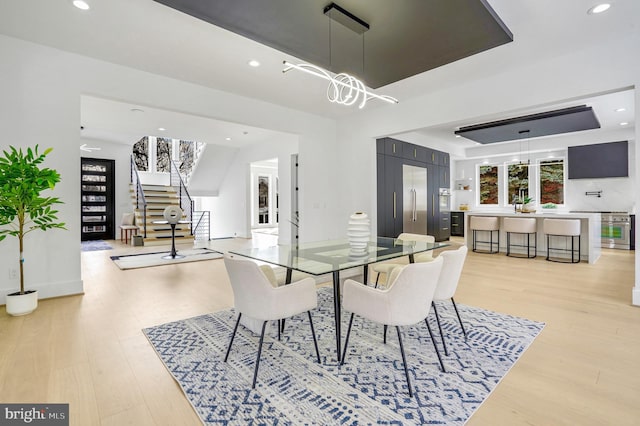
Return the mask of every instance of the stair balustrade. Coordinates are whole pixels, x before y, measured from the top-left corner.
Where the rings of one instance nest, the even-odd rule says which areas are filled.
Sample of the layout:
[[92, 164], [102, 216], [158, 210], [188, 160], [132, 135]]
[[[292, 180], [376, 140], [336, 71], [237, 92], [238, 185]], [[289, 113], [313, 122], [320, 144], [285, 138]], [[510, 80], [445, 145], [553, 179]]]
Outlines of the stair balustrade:
[[134, 191], [135, 195], [135, 206], [137, 210], [142, 210], [143, 214], [143, 237], [146, 238], [147, 236], [147, 204], [144, 192], [139, 176], [137, 167], [135, 163], [134, 157], [132, 154], [130, 157], [130, 182]]
[[[193, 224], [193, 219], [194, 203], [188, 192], [178, 168], [174, 161], [170, 159], [170, 185], [177, 189], [179, 198], [180, 206], [189, 222]], [[193, 236], [193, 226], [190, 226], [191, 233]]]

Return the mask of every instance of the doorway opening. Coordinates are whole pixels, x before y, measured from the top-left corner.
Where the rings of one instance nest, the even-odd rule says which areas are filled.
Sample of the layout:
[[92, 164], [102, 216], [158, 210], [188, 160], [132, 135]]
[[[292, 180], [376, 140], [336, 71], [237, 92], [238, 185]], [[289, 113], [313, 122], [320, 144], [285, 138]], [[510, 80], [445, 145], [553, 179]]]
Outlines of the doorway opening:
[[252, 231], [262, 233], [278, 235], [279, 213], [279, 193], [278, 158], [271, 159], [253, 162], [250, 164], [251, 174], [251, 223]]

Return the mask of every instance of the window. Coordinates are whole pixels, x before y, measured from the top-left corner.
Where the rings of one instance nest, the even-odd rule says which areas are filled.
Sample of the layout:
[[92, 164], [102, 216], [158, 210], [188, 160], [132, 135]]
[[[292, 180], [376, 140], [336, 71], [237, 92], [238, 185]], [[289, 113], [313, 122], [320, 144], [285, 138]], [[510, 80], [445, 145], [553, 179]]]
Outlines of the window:
[[508, 177], [507, 178], [508, 189], [507, 196], [507, 203], [513, 202], [514, 198], [518, 198], [521, 196], [529, 196], [529, 175], [528, 177], [529, 169], [528, 164], [510, 164], [507, 168]]
[[139, 171], [148, 171], [149, 165], [148, 156], [149, 158], [148, 141], [148, 137], [145, 136], [139, 141], [134, 144], [133, 149], [133, 154], [135, 163]]
[[269, 176], [258, 176], [258, 224], [269, 224], [269, 197], [270, 193], [269, 186]]
[[494, 204], [499, 204], [498, 191], [498, 166], [479, 166], [479, 204], [483, 205]]
[[540, 191], [540, 203], [543, 204], [549, 203], [560, 204], [564, 204], [564, 161], [561, 159], [555, 159], [553, 160], [548, 160], [540, 161], [540, 179], [539, 183]]
[[170, 164], [171, 158], [172, 140], [167, 138], [163, 138], [157, 137], [156, 163], [156, 171], [160, 173], [166, 172], [170, 172], [171, 169]]

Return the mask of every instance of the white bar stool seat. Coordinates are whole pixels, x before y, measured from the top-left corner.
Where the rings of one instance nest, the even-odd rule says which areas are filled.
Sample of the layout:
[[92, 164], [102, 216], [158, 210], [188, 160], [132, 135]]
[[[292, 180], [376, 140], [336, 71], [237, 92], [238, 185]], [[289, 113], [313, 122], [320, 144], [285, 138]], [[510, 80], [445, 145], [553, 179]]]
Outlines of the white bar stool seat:
[[[499, 252], [499, 217], [477, 216], [471, 216], [469, 220], [469, 226], [472, 231], [472, 250], [473, 252], [494, 254]], [[489, 232], [490, 237], [489, 241], [477, 240], [477, 231], [484, 232]], [[484, 251], [480, 251], [477, 249], [478, 243], [489, 245], [489, 249]], [[497, 232], [497, 238], [494, 242], [494, 232]], [[494, 251], [494, 245], [496, 246]]]
[[[527, 248], [526, 258], [535, 258], [537, 250], [537, 233], [536, 226], [537, 220], [534, 218], [519, 218], [505, 217], [503, 223], [503, 229], [506, 233], [507, 237], [507, 250], [506, 255], [513, 257], [525, 257], [523, 252], [521, 255], [516, 255], [511, 252], [511, 247]], [[526, 235], [526, 244], [511, 244], [511, 233]], [[530, 238], [533, 233], [534, 239], [534, 244], [532, 248]], [[531, 255], [531, 250], [533, 247], [533, 255]]]
[[[580, 263], [581, 223], [579, 219], [544, 219], [543, 226], [544, 233], [547, 235], [547, 253], [546, 260], [555, 262], [574, 263]], [[551, 237], [563, 237], [571, 239], [571, 248], [550, 247]], [[571, 256], [570, 262], [567, 258], [558, 258], [560, 257], [550, 258], [550, 251], [559, 252], [570, 252]], [[578, 246], [575, 250], [575, 240], [576, 236], [578, 241]], [[577, 259], [574, 258], [575, 254], [577, 254]]]

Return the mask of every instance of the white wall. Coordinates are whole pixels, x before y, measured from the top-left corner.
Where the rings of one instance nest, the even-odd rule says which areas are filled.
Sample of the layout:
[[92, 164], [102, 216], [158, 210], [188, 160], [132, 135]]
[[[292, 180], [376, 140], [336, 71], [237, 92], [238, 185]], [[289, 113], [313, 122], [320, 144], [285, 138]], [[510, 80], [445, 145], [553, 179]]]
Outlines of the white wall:
[[[320, 205], [335, 207], [337, 196], [332, 190], [336, 181], [332, 174], [326, 179], [317, 179], [327, 174], [325, 165], [334, 162], [336, 142], [334, 121], [272, 104], [211, 89], [104, 62], [0, 35], [0, 93], [0, 130], [3, 136], [2, 149], [10, 144], [23, 147], [38, 144], [55, 148], [46, 165], [61, 172], [62, 180], [54, 193], [66, 202], [60, 208], [60, 219], [67, 223], [68, 231], [54, 230], [29, 236], [25, 251], [27, 274], [26, 287], [39, 290], [42, 298], [83, 292], [80, 265], [80, 200], [79, 187], [80, 149], [80, 96], [85, 94], [251, 125], [298, 135], [301, 162], [300, 179], [308, 188], [300, 196], [301, 222], [301, 239], [312, 240], [332, 237], [325, 230], [335, 230], [334, 217], [313, 206]], [[4, 302], [3, 295], [17, 289], [17, 280], [6, 280], [9, 269], [17, 265], [17, 241], [3, 241], [0, 245], [0, 302]]]
[[278, 174], [281, 194], [279, 212], [280, 216], [279, 239], [280, 244], [290, 243], [291, 237], [291, 231], [287, 221], [291, 216], [291, 201], [288, 195], [291, 190], [291, 155], [299, 151], [298, 137], [291, 135], [283, 135], [274, 140], [266, 140], [254, 145], [238, 150], [229, 167], [220, 188], [218, 197], [208, 197], [202, 199], [202, 209], [211, 211], [211, 238], [218, 238], [235, 237], [251, 238], [251, 203], [252, 199], [250, 166], [253, 162], [275, 158], [278, 158]]

